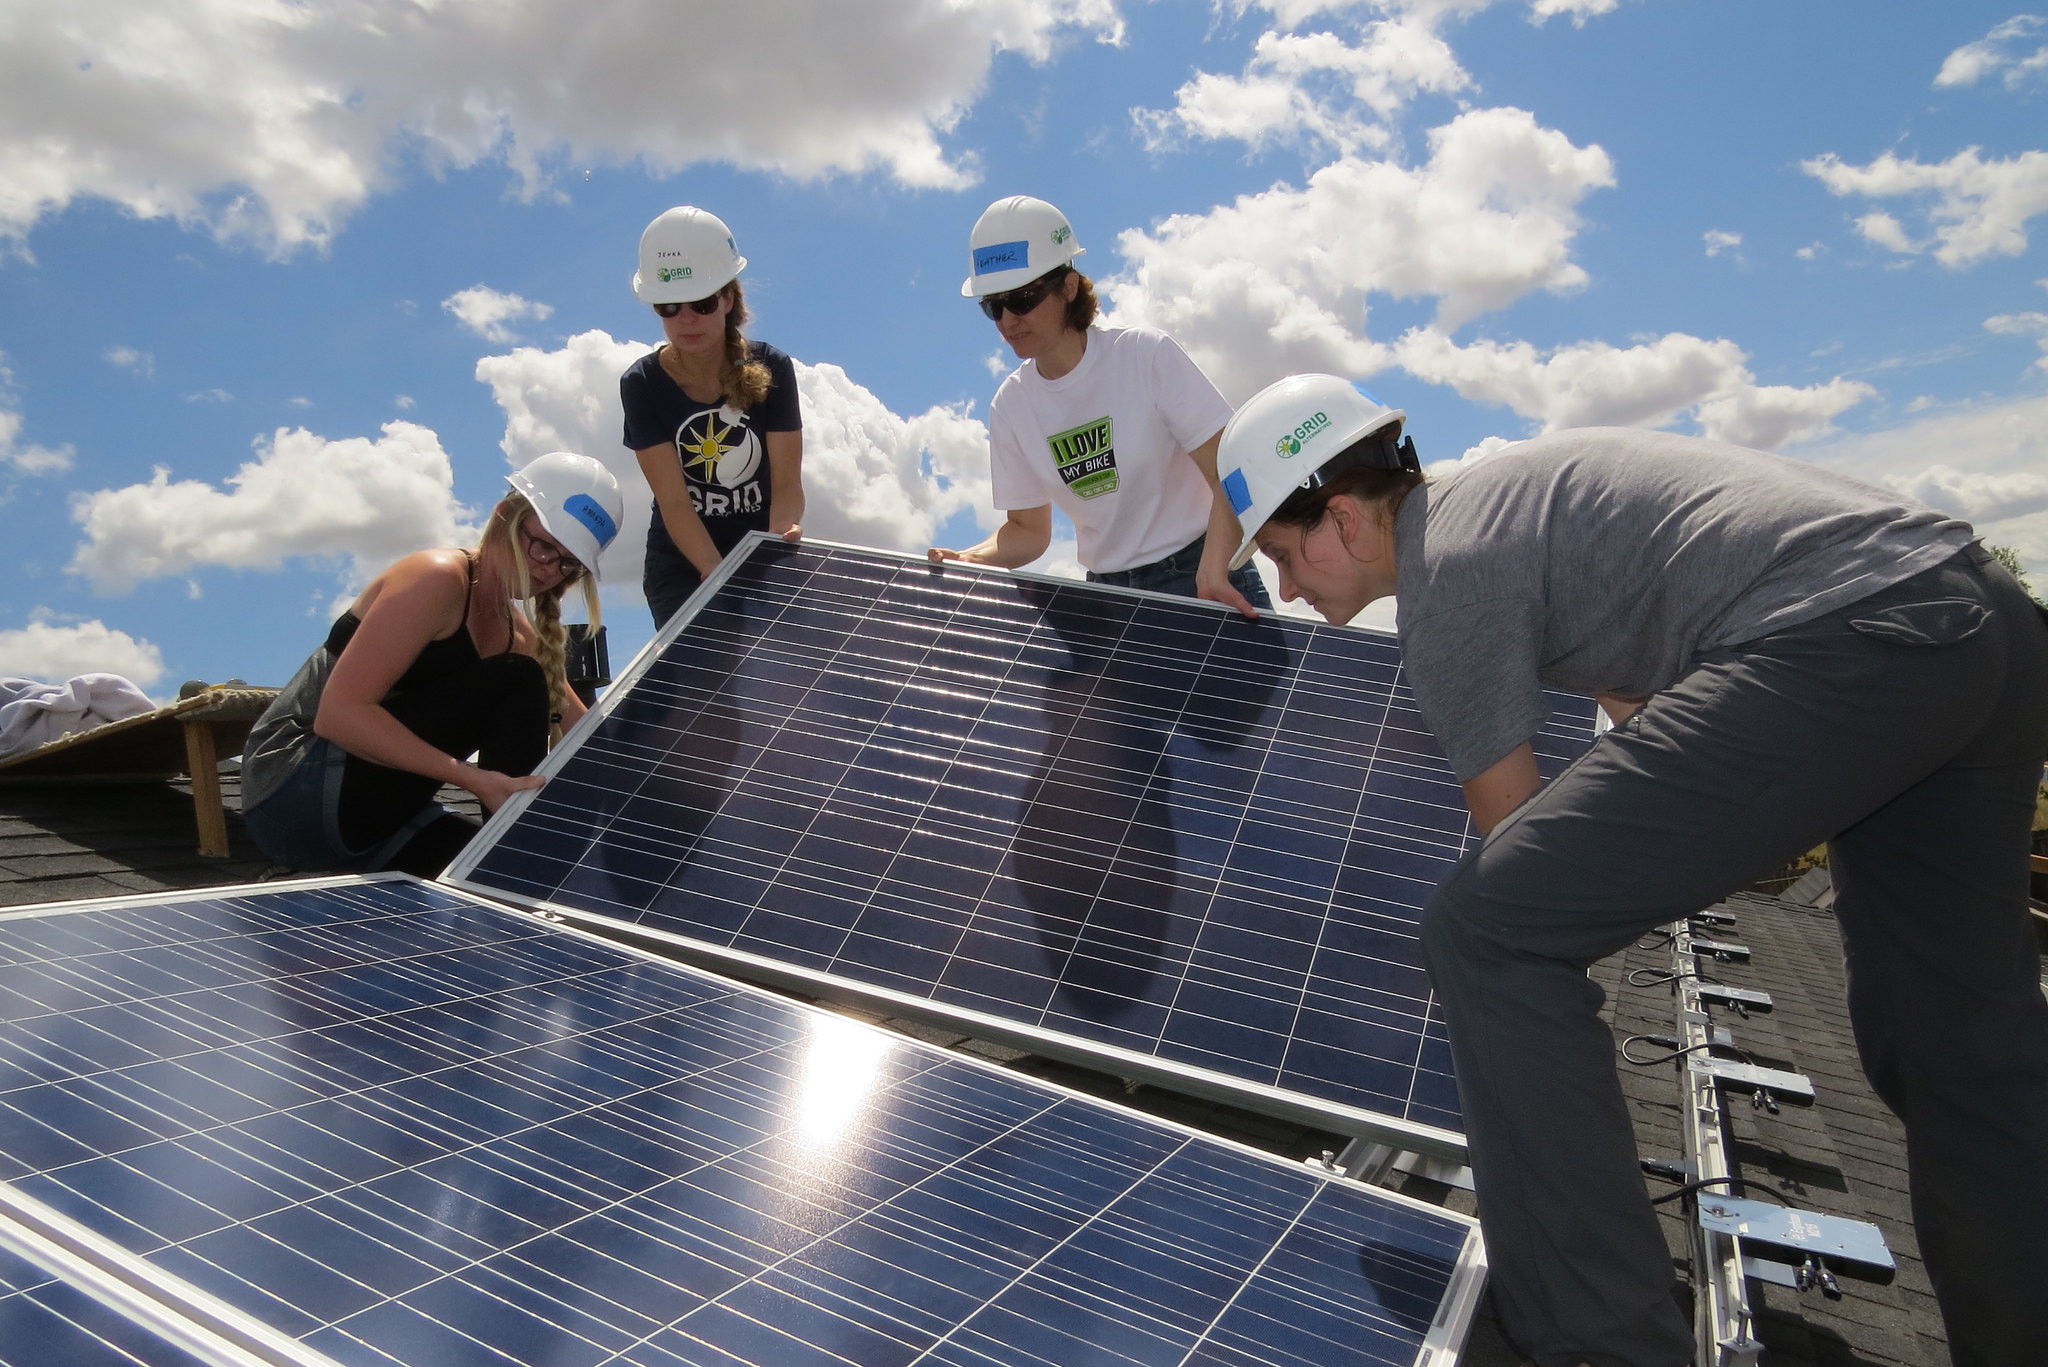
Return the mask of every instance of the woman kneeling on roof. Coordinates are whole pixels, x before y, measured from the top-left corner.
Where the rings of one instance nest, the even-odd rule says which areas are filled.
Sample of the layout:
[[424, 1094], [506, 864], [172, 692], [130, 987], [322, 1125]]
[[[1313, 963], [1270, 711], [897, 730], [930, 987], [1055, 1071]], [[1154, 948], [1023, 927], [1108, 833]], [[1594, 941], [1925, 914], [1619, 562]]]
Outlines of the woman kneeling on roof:
[[[1483, 841], [1436, 888], [1420, 926], [1425, 958], [1447, 1022], [1500, 1320], [1536, 1363], [1675, 1367], [1693, 1360], [1693, 1337], [1672, 1299], [1672, 1262], [1645, 1192], [1590, 965], [1827, 842], [1851, 978], [1849, 1010], [1867, 1076], [1906, 1128], [1917, 1231], [1957, 1362], [2012, 1367], [2041, 1361], [2048, 1316], [2048, 1012], [2027, 917], [2027, 836], [2048, 736], [2048, 636], [2042, 613], [1959, 520], [1805, 463], [1696, 438], [1623, 428], [1554, 432], [1427, 483], [1395, 412], [1333, 376], [1297, 376], [1266, 389], [1236, 413], [1221, 438], [1221, 482], [1242, 524], [1237, 563], [1262, 550], [1278, 568], [1281, 593], [1342, 624], [1375, 599], [1396, 594], [1404, 678], [1460, 781]], [[1596, 696], [1617, 725], [1546, 785], [1529, 742], [1547, 717], [1546, 687]]]
[[258, 846], [272, 858], [301, 871], [398, 869], [429, 878], [439, 873], [480, 827], [432, 800], [443, 783], [465, 788], [492, 812], [515, 792], [542, 786], [531, 770], [545, 757], [552, 727], [573, 725], [585, 708], [565, 682], [561, 597], [580, 582], [593, 629], [599, 619], [595, 566], [624, 516], [619, 486], [599, 461], [580, 455], [553, 452], [508, 477], [513, 491], [497, 503], [476, 549], [424, 549], [395, 562], [368, 585], [253, 728], [245, 750], [242, 783], [245, 821]]
[[967, 549], [932, 548], [928, 557], [1018, 569], [1041, 556], [1050, 545], [1056, 503], [1076, 527], [1079, 559], [1093, 582], [1214, 598], [1244, 609], [1271, 606], [1254, 570], [1226, 571], [1220, 551], [1204, 564], [1204, 544], [1213, 526], [1227, 548], [1236, 529], [1228, 507], [1214, 496], [1216, 440], [1230, 414], [1229, 404], [1172, 337], [1155, 329], [1096, 327], [1097, 300], [1092, 282], [1069, 264], [1083, 252], [1063, 214], [1046, 201], [1016, 195], [989, 206], [970, 232], [971, 272], [963, 285], [1022, 363], [1001, 385], [990, 408], [989, 434], [993, 499], [1006, 518], [993, 535]]

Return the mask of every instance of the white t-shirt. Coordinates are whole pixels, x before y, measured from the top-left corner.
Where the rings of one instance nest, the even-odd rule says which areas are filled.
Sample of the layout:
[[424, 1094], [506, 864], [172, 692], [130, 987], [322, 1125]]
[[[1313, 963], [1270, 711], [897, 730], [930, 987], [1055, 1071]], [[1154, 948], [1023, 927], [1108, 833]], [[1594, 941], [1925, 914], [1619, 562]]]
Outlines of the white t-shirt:
[[1045, 380], [1028, 360], [1004, 381], [991, 406], [990, 435], [993, 505], [1004, 512], [1056, 503], [1077, 526], [1079, 561], [1093, 572], [1112, 572], [1145, 565], [1181, 549], [1206, 532], [1211, 503], [1208, 485], [1187, 453], [1221, 431], [1233, 410], [1173, 338], [1153, 328], [1089, 328], [1082, 362], [1058, 380]]

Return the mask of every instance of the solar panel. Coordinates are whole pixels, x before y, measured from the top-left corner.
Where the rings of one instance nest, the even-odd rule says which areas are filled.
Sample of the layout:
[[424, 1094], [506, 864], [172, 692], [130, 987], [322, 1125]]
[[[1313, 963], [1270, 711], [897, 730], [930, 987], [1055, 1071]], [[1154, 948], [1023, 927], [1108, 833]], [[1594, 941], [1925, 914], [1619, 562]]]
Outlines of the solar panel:
[[118, 1244], [130, 1278], [217, 1302], [292, 1341], [299, 1360], [357, 1364], [764, 1367], [1214, 1364], [1218, 1367], [1440, 1364], [1456, 1353], [1482, 1273], [1475, 1227], [1463, 1218], [1133, 1113], [433, 884], [386, 876], [64, 906], [0, 919], [0, 1170], [8, 1207], [48, 1228]]
[[[1269, 616], [1253, 623], [1213, 604], [1069, 581], [947, 567], [880, 552], [755, 540], [662, 632], [548, 765], [549, 785], [501, 813], [446, 876], [460, 887], [649, 932], [724, 970], [955, 1021], [967, 1030], [1340, 1130], [1452, 1155], [1463, 1149], [1447, 1046], [1415, 940], [1419, 907], [1471, 837], [1461, 792], [1414, 709], [1393, 636]], [[1552, 773], [1591, 741], [1591, 704], [1563, 696], [1538, 742], [1539, 764]]]

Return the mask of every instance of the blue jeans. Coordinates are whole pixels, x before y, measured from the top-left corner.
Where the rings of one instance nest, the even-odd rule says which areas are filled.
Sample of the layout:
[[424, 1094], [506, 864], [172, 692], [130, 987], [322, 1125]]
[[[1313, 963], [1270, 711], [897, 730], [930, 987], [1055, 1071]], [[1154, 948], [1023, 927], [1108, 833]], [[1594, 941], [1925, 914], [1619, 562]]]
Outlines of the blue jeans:
[[[1089, 571], [1087, 577], [1090, 582], [1141, 589], [1189, 597], [1197, 597], [1196, 577], [1206, 539], [1206, 533], [1182, 549], [1153, 562], [1124, 570], [1100, 573]], [[1229, 574], [1230, 582], [1255, 608], [1270, 612], [1272, 603], [1254, 568], [1248, 563]]]

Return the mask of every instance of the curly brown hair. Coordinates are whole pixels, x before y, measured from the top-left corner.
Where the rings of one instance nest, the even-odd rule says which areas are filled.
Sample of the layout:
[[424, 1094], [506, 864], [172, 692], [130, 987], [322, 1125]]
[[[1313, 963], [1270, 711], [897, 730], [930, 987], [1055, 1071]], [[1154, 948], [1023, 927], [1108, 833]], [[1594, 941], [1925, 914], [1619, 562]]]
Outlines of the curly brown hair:
[[1076, 270], [1071, 272], [1079, 282], [1078, 290], [1074, 298], [1067, 303], [1065, 322], [1070, 329], [1085, 332], [1098, 317], [1099, 303], [1094, 285], [1090, 277]]
[[742, 285], [737, 278], [722, 287], [729, 301], [726, 323], [721, 384], [728, 406], [739, 409], [748, 409], [762, 402], [767, 396], [772, 384], [772, 376], [766, 365], [752, 357], [743, 328], [749, 317]]

